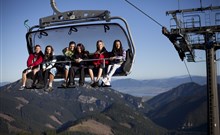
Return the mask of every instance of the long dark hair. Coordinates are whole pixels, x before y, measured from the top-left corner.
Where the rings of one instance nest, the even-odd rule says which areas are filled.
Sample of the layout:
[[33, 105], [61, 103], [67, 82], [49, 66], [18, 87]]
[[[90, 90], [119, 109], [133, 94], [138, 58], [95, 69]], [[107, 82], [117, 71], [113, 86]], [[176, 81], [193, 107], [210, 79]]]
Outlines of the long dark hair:
[[[81, 48], [81, 53], [84, 53], [85, 52], [85, 48], [83, 44], [82, 43], [78, 43], [76, 47], [76, 48], [79, 47]], [[78, 53], [79, 55], [78, 49], [76, 49], [76, 53]]]
[[[44, 57], [45, 60], [49, 60], [53, 58], [53, 54], [54, 50], [52, 46], [51, 45], [47, 45], [45, 48]], [[49, 55], [47, 52], [47, 48], [50, 47], [51, 49], [51, 53]]]
[[[123, 48], [122, 44], [120, 40], [115, 40], [113, 44], [113, 46], [112, 51], [113, 55], [118, 55], [122, 56], [123, 54]], [[119, 42], [120, 43], [120, 47], [118, 50], [116, 47], [116, 42]]]

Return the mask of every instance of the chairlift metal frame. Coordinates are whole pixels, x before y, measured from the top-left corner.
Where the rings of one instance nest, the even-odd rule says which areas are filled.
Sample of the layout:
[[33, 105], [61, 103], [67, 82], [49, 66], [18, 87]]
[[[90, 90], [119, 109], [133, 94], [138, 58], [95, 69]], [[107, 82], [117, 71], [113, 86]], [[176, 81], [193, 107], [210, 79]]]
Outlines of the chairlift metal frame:
[[34, 46], [32, 42], [31, 35], [34, 31], [39, 31], [47, 29], [57, 28], [67, 26], [74, 25], [78, 26], [79, 25], [86, 24], [90, 25], [95, 24], [107, 24], [114, 20], [121, 21], [124, 25], [124, 27], [117, 23], [125, 32], [129, 45], [131, 55], [131, 66], [129, 71], [124, 74], [127, 75], [131, 73], [131, 71], [135, 58], [135, 48], [130, 30], [129, 26], [125, 19], [121, 18], [122, 17], [115, 16], [111, 17], [110, 15], [110, 11], [106, 10], [73, 10], [64, 12], [60, 12], [57, 8], [56, 5], [55, 0], [50, 0], [51, 6], [54, 12], [54, 15], [49, 16], [40, 18], [39, 21], [39, 25], [35, 25], [31, 27], [28, 27], [28, 31], [26, 35], [27, 47], [29, 53], [32, 53], [33, 51]]

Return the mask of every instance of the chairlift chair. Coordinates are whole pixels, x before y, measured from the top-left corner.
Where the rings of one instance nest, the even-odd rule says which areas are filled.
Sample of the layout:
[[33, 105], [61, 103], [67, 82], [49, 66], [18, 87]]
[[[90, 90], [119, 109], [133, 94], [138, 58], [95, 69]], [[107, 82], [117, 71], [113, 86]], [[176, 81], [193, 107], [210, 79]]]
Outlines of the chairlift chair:
[[[91, 53], [94, 53], [96, 49], [96, 41], [100, 39], [104, 41], [106, 49], [110, 52], [112, 48], [114, 40], [118, 39], [121, 40], [123, 48], [125, 49], [127, 53], [125, 62], [120, 70], [113, 76], [126, 76], [131, 73], [132, 66], [134, 62], [135, 56], [135, 49], [134, 45], [128, 24], [124, 18], [118, 17], [111, 17], [109, 10], [75, 10], [63, 12], [58, 11], [56, 7], [55, 0], [50, 0], [52, 9], [56, 13], [50, 16], [44, 17], [39, 19], [39, 25], [31, 26], [33, 27], [28, 28], [28, 32], [26, 34], [27, 47], [28, 53], [32, 53], [34, 50], [34, 46], [38, 44], [44, 49], [48, 45], [52, 45], [54, 49], [55, 54], [59, 60], [56, 62], [62, 62], [62, 49], [69, 46], [68, 45], [70, 41], [74, 41], [77, 43], [84, 43], [85, 49]], [[60, 76], [55, 76], [58, 78]]]

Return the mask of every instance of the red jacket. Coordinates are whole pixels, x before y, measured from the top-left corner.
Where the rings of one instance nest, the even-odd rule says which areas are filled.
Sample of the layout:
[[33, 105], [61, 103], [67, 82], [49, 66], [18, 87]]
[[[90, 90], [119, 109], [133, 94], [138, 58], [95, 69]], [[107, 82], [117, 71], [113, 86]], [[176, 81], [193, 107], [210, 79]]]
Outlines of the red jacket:
[[37, 54], [36, 53], [30, 54], [27, 61], [27, 67], [34, 66], [32, 67], [40, 65], [43, 61], [43, 53], [41, 52]]
[[[95, 59], [101, 59], [108, 58], [108, 53], [100, 53], [102, 54], [95, 53], [93, 57]], [[97, 67], [102, 64], [103, 64], [103, 60], [95, 60], [97, 61], [93, 61], [93, 64]], [[107, 59], [105, 62], [106, 65], [110, 63], [109, 62]]]

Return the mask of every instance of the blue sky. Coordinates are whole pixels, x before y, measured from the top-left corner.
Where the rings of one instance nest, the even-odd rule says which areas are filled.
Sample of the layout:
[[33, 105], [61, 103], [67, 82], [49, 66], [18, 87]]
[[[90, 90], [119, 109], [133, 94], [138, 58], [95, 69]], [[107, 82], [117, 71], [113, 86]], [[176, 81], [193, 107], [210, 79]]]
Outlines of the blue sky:
[[[184, 63], [180, 60], [176, 51], [173, 46], [165, 36], [161, 32], [161, 27], [135, 9], [123, 0], [60, 0], [56, 0], [57, 6], [60, 11], [79, 10], [108, 10], [111, 12], [111, 16], [120, 16], [126, 19], [129, 24], [133, 37], [136, 48], [136, 58], [132, 72], [128, 77], [136, 79], [146, 79], [163, 78], [175, 76], [186, 75], [188, 74]], [[28, 52], [27, 52], [25, 35], [26, 33], [26, 29], [23, 24], [25, 19], [29, 19], [28, 23], [30, 26], [38, 24], [40, 18], [54, 14], [50, 6], [50, 0], [0, 0], [0, 12], [1, 16], [0, 21], [0, 39], [0, 82], [7, 81], [15, 81], [21, 78], [21, 73], [26, 67], [26, 61], [28, 57]], [[192, 8], [200, 7], [200, 0], [179, 0], [179, 5], [177, 0], [128, 0], [137, 6], [160, 23], [169, 29], [171, 16], [166, 16], [165, 12], [170, 10]], [[191, 75], [206, 75], [205, 62], [193, 63], [187, 63]], [[203, 0], [203, 6], [210, 6], [208, 5], [220, 6], [220, 0]], [[197, 53], [199, 59], [206, 59], [202, 56], [205, 52], [201, 51]], [[220, 66], [218, 61], [217, 68], [218, 75]], [[218, 59], [220, 57], [219, 50], [217, 54]]]

